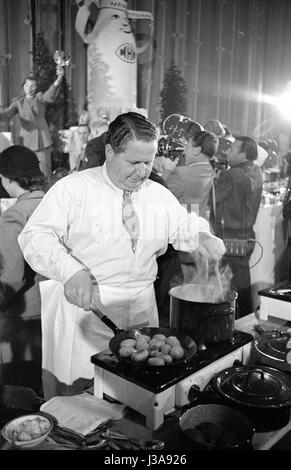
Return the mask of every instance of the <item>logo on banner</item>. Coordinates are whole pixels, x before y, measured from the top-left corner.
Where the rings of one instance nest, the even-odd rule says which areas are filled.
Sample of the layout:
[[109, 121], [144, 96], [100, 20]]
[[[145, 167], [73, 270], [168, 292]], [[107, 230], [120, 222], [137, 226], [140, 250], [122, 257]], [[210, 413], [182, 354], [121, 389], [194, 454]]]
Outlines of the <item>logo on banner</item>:
[[135, 63], [136, 61], [136, 51], [135, 47], [131, 44], [129, 43], [125, 43], [127, 44], [122, 44], [116, 51], [116, 55], [122, 60], [128, 63]]

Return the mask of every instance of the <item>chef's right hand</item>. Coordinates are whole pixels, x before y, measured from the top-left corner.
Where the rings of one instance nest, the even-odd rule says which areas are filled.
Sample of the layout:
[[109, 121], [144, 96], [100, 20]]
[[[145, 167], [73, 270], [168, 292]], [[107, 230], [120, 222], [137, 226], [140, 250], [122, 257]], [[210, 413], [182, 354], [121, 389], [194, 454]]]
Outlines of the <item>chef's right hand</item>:
[[91, 303], [92, 295], [92, 282], [90, 278], [89, 273], [85, 270], [81, 270], [72, 276], [64, 285], [64, 293], [66, 298], [68, 302], [77, 306], [85, 310], [89, 312]]

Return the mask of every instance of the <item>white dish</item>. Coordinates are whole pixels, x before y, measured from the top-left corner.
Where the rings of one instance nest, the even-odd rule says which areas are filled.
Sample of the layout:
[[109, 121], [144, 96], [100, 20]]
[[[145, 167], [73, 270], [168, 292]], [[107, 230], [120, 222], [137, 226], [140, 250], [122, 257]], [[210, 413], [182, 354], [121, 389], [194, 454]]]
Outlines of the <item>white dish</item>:
[[7, 423], [2, 430], [2, 434], [5, 439], [15, 447], [26, 448], [35, 447], [44, 441], [53, 428], [53, 423], [52, 419], [41, 414], [36, 413], [34, 414], [30, 414], [15, 418]]

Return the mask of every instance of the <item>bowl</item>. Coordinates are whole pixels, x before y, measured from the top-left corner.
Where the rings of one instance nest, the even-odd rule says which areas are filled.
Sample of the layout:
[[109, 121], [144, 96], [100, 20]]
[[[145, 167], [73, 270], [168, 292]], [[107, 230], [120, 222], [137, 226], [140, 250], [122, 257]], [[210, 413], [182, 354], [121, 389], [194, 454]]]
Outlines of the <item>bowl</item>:
[[43, 442], [51, 431], [53, 427], [53, 422], [51, 418], [38, 413], [32, 413], [34, 414], [29, 414], [15, 418], [10, 421], [3, 427], [2, 432], [3, 437], [12, 445], [19, 448], [29, 448], [37, 446]]
[[186, 441], [187, 446], [191, 449], [215, 450], [218, 449], [228, 450], [239, 449], [252, 449], [252, 438], [255, 431], [253, 424], [244, 414], [230, 407], [216, 404], [202, 404], [189, 409], [180, 417], [179, 422], [180, 429]]

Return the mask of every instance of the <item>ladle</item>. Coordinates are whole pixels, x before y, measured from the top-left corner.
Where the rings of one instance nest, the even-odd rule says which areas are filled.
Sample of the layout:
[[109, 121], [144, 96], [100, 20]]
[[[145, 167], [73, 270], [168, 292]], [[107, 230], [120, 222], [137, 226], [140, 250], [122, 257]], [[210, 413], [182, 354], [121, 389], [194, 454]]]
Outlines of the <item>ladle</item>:
[[218, 266], [217, 264], [214, 268], [214, 272], [217, 278], [217, 281], [218, 287], [221, 292], [221, 296], [223, 299], [224, 290], [222, 285], [221, 278]]

